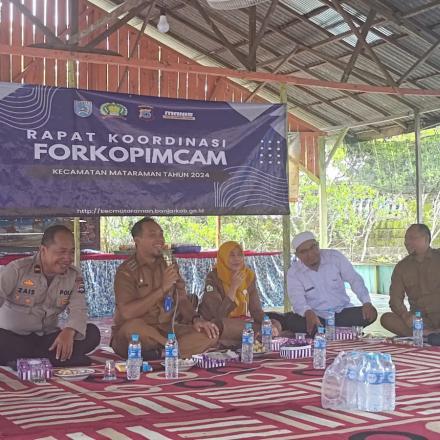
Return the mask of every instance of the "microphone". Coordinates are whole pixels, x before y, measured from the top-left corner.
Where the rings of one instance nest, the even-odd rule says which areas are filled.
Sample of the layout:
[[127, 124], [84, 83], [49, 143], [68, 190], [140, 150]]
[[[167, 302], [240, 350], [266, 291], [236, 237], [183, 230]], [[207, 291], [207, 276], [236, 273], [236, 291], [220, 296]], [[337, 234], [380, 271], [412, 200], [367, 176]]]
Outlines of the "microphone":
[[168, 266], [169, 266], [175, 263], [175, 259], [173, 254], [173, 250], [167, 246], [161, 249], [161, 253], [167, 265]]
[[[175, 259], [172, 252], [172, 249], [168, 247], [164, 248], [161, 249], [162, 256], [164, 259], [167, 266], [171, 266], [175, 263]], [[165, 312], [167, 312], [171, 311], [174, 305], [174, 303], [173, 296], [166, 294], [164, 297], [164, 301], [163, 305]], [[174, 294], [175, 286], [174, 286], [173, 290], [173, 294]]]

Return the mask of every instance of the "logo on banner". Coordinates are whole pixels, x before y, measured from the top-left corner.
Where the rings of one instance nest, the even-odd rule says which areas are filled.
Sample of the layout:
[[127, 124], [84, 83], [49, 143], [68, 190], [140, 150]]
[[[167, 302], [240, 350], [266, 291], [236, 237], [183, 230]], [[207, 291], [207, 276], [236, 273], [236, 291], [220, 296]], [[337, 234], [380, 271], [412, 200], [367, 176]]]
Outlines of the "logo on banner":
[[164, 111], [164, 113], [162, 117], [163, 119], [182, 120], [192, 121], [195, 120], [195, 116], [192, 112], [188, 112], [168, 111]]
[[151, 119], [152, 117], [152, 113], [153, 107], [145, 105], [140, 105], [138, 106], [139, 110], [139, 119]]
[[127, 108], [123, 105], [118, 103], [112, 102], [108, 102], [103, 104], [100, 106], [100, 114], [104, 116], [105, 117], [118, 117], [122, 118], [127, 116], [128, 112]]
[[88, 117], [92, 114], [93, 107], [91, 101], [75, 100], [74, 101], [74, 113], [78, 116], [83, 118]]

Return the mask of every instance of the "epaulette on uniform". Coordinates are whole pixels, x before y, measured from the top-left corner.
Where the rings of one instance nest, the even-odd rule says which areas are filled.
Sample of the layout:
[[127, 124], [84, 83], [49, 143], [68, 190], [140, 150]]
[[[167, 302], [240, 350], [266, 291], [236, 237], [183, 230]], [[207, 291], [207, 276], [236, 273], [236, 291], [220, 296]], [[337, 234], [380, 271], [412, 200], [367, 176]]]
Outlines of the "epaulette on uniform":
[[127, 261], [127, 267], [132, 271], [133, 271], [137, 270], [138, 266], [138, 264], [136, 260], [134, 259]]

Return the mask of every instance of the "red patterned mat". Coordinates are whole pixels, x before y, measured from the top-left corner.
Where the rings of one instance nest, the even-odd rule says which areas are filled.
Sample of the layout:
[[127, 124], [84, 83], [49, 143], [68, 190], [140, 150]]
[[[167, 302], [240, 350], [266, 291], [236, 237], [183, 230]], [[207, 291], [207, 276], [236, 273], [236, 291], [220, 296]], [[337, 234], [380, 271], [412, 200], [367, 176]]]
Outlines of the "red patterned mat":
[[[56, 379], [45, 385], [36, 385], [18, 381], [15, 375], [6, 368], [0, 368], [0, 439], [76, 440], [103, 439], [121, 440], [134, 439], [167, 440], [172, 439], [187, 440], [290, 439], [409, 440], [440, 439], [440, 350], [433, 348], [418, 350], [412, 347], [344, 341], [333, 344], [329, 350], [332, 358], [338, 350], [359, 349], [391, 353], [397, 365], [397, 411], [386, 413], [374, 413], [324, 410], [320, 405], [320, 389], [322, 373], [311, 369], [310, 359], [288, 361], [275, 356], [257, 361], [249, 368], [239, 363], [232, 366], [207, 371], [196, 368], [182, 374], [178, 381], [165, 381], [161, 367], [136, 383], [129, 383], [122, 377], [115, 382], [105, 384], [99, 375], [77, 382], [69, 382]], [[96, 356], [99, 361], [112, 356], [101, 350]]]

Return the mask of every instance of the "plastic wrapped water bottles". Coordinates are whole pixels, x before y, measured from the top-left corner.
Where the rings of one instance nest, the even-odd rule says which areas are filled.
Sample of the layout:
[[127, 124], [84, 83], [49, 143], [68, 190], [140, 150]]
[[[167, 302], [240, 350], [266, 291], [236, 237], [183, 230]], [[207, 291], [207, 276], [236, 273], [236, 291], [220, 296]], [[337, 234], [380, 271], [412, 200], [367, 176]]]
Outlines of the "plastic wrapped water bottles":
[[271, 320], [269, 316], [265, 315], [262, 322], [261, 331], [262, 343], [263, 347], [266, 352], [270, 352], [272, 348], [271, 349], [272, 341], [272, 324]]
[[165, 379], [174, 379], [178, 378], [178, 350], [176, 338], [174, 333], [169, 333], [167, 342], [165, 346]]
[[313, 361], [313, 369], [325, 369], [326, 365], [326, 338], [324, 332], [324, 328], [319, 325], [318, 331], [314, 338]]
[[415, 346], [419, 347], [423, 347], [423, 331], [424, 327], [423, 323], [423, 319], [420, 311], [416, 311], [413, 320], [413, 342]]
[[246, 363], [253, 363], [253, 353], [254, 333], [252, 323], [247, 322], [243, 331], [242, 336], [241, 362]]
[[126, 374], [127, 380], [138, 380], [140, 377], [140, 373], [142, 362], [142, 357], [141, 344], [139, 340], [139, 334], [131, 334], [131, 341], [128, 348], [128, 356], [126, 364]]
[[336, 336], [335, 319], [335, 312], [332, 310], [328, 310], [327, 315], [325, 333], [326, 331], [326, 336], [327, 340], [331, 341], [335, 340]]
[[384, 371], [383, 390], [383, 411], [393, 411], [395, 408], [395, 392], [396, 372], [394, 364], [393, 364], [391, 355], [387, 353], [381, 353], [380, 357]]
[[384, 370], [381, 364], [378, 353], [367, 353], [364, 358], [364, 361], [358, 377], [359, 381], [358, 388], [358, 409], [366, 411], [377, 412], [382, 411], [384, 407], [383, 402], [383, 386]]
[[325, 371], [322, 383], [321, 400], [323, 408], [340, 409], [344, 409], [347, 407], [346, 402], [345, 389], [344, 384], [346, 372], [346, 368], [348, 353], [341, 351], [337, 356], [331, 365]]
[[346, 353], [341, 352], [325, 372], [322, 384], [321, 403], [324, 408], [348, 410], [360, 410], [373, 412], [382, 411], [392, 411], [395, 407], [395, 368], [390, 355], [385, 353], [364, 353], [355, 351]]

